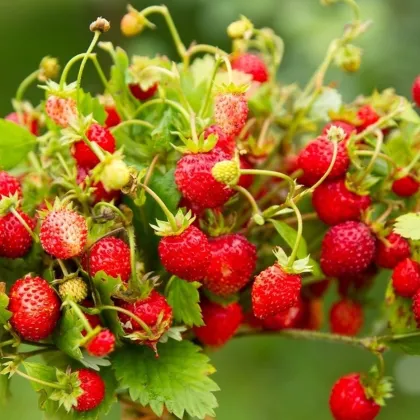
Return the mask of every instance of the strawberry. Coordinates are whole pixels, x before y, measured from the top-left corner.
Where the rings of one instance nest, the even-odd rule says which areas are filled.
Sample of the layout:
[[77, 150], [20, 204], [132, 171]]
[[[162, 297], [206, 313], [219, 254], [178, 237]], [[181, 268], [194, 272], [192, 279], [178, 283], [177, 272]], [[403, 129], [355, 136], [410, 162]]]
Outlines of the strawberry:
[[7, 120], [23, 126], [27, 128], [30, 132], [36, 136], [39, 134], [39, 123], [37, 119], [33, 118], [33, 117], [30, 113], [24, 112], [22, 114], [22, 120], [20, 120], [19, 115], [18, 113], [14, 112], [9, 114], [5, 117], [5, 120]]
[[227, 136], [234, 136], [238, 135], [244, 126], [248, 115], [248, 106], [245, 93], [238, 91], [233, 91], [231, 92], [227, 91], [218, 93], [215, 98], [214, 111], [214, 118], [217, 125], [221, 127], [221, 128]]
[[370, 206], [371, 200], [369, 196], [365, 195], [359, 195], [349, 190], [346, 186], [344, 179], [336, 180], [325, 182], [318, 186], [313, 193], [312, 198], [312, 204], [320, 219], [325, 223], [330, 225], [334, 225], [351, 220], [359, 220], [362, 212]]
[[363, 272], [373, 260], [375, 252], [375, 241], [369, 228], [363, 223], [352, 221], [348, 221], [332, 227], [328, 230], [323, 240], [322, 244], [320, 261], [322, 270], [326, 276], [337, 277], [356, 274]]
[[105, 237], [96, 242], [90, 249], [88, 253], [83, 255], [82, 260], [82, 265], [85, 271], [89, 273], [90, 276], [95, 276], [96, 273], [102, 271], [109, 276], [116, 278], [120, 277], [123, 282], [127, 282], [129, 279], [131, 274], [130, 255], [130, 249], [125, 242], [120, 239], [113, 237]]
[[215, 208], [221, 206], [234, 195], [234, 191], [216, 180], [213, 176], [211, 170], [216, 163], [226, 160], [230, 160], [231, 156], [222, 151], [214, 148], [211, 152], [185, 155], [177, 162], [175, 173], [175, 181], [179, 190], [185, 198], [202, 208]]
[[290, 308], [273, 316], [271, 316], [262, 320], [262, 325], [264, 329], [274, 331], [293, 328], [297, 328], [301, 323], [304, 317], [305, 308], [302, 299], [299, 298], [296, 304]]
[[199, 341], [203, 344], [209, 346], [218, 347], [222, 346], [232, 338], [241, 324], [243, 317], [241, 306], [236, 302], [223, 306], [206, 300], [201, 303], [201, 307], [203, 318], [205, 325], [201, 327], [194, 327], [193, 330]]
[[116, 126], [121, 123], [121, 118], [116, 109], [115, 106], [109, 105], [108, 105], [104, 107], [104, 108], [107, 115], [105, 122], [105, 126], [106, 128], [110, 128]]
[[207, 238], [203, 232], [195, 226], [191, 225], [180, 234], [167, 236], [163, 237], [158, 246], [158, 253], [163, 266], [168, 272], [188, 281], [199, 281], [203, 279], [207, 273], [210, 262], [210, 246]]
[[412, 87], [412, 96], [414, 101], [419, 108], [420, 106], [420, 76], [417, 76], [414, 81]]
[[50, 95], [47, 100], [45, 104], [45, 110], [47, 114], [52, 121], [59, 126], [66, 129], [69, 125], [70, 121], [77, 119], [77, 112], [76, 101], [71, 98], [62, 98], [54, 95]]
[[360, 273], [341, 276], [337, 279], [338, 281], [338, 292], [340, 296], [344, 297], [357, 295], [362, 292], [369, 288], [372, 284], [374, 279], [378, 272], [378, 268], [372, 262], [367, 269]]
[[86, 348], [87, 352], [92, 356], [97, 357], [104, 357], [114, 351], [115, 345], [115, 337], [113, 333], [108, 329], [104, 329], [90, 341], [87, 343]]
[[101, 404], [104, 399], [106, 390], [105, 384], [100, 375], [96, 372], [90, 369], [79, 369], [77, 371], [80, 384], [83, 394], [77, 397], [77, 405], [74, 406], [74, 410], [80, 412], [84, 412], [92, 410]]
[[0, 199], [5, 196], [6, 197], [11, 196], [17, 194], [20, 199], [22, 196], [22, 192], [21, 185], [18, 179], [5, 171], [0, 171]]
[[402, 237], [396, 233], [390, 233], [385, 239], [386, 243], [378, 239], [375, 259], [376, 263], [379, 267], [393, 269], [400, 262], [411, 255], [410, 246], [407, 240]]
[[215, 147], [232, 156], [233, 156], [235, 149], [236, 145], [234, 137], [226, 135], [222, 129], [222, 128], [217, 125], [211, 125], [205, 129], [204, 134], [206, 140], [211, 134], [216, 135], [218, 139]]
[[409, 298], [413, 296], [420, 288], [420, 264], [410, 258], [406, 258], [397, 264], [393, 271], [392, 278], [392, 282], [395, 293], [403, 297]]
[[29, 274], [14, 283], [10, 290], [8, 310], [13, 313], [10, 322], [14, 330], [25, 340], [37, 342], [47, 338], [53, 331], [60, 317], [60, 307], [61, 303], [57, 295], [46, 280], [39, 277], [33, 277]]
[[[305, 182], [305, 185], [311, 186], [322, 177], [327, 171], [332, 160], [333, 154], [333, 142], [329, 140], [324, 136], [320, 136], [308, 144], [300, 151], [298, 158], [298, 168], [303, 169], [305, 177], [298, 180], [301, 182]], [[330, 180], [342, 177], [346, 172], [350, 163], [345, 140], [338, 143], [338, 151], [336, 160], [331, 171], [327, 177]]]
[[299, 298], [301, 287], [301, 276], [298, 274], [291, 274], [286, 272], [280, 265], [276, 263], [263, 271], [256, 277], [252, 289], [252, 302], [253, 312], [256, 317], [262, 319], [272, 316], [287, 310], [296, 304]]
[[72, 210], [63, 208], [50, 211], [42, 222], [40, 232], [40, 238], [41, 244], [44, 250], [51, 255], [57, 258], [66, 259], [78, 256], [82, 253], [86, 244], [88, 229], [86, 220], [83, 216]]
[[206, 277], [203, 282], [204, 286], [213, 293], [223, 296], [238, 292], [241, 289], [248, 283], [256, 265], [256, 248], [243, 235], [237, 234], [230, 234], [213, 238], [209, 240], [211, 258]]
[[366, 390], [363, 385], [361, 375], [358, 373], [352, 373], [340, 378], [333, 386], [329, 402], [330, 408], [333, 416], [335, 420], [373, 420], [376, 418], [380, 411], [381, 406], [375, 402], [372, 398], [368, 397]]
[[251, 75], [253, 80], [257, 82], [263, 83], [267, 81], [269, 77], [269, 75], [267, 67], [263, 60], [258, 56], [254, 54], [247, 53], [243, 53], [238, 55], [234, 57], [231, 63], [232, 69]]
[[419, 182], [414, 178], [410, 174], [403, 177], [395, 180], [394, 180], [392, 184], [392, 191], [397, 195], [401, 197], [409, 197], [417, 193], [420, 186]]
[[[104, 150], [112, 154], [116, 149], [116, 140], [108, 129], [98, 124], [91, 124], [86, 132], [86, 136], [90, 142], [95, 143]], [[74, 143], [72, 147], [72, 154], [78, 165], [90, 169], [94, 168], [100, 161], [93, 151], [89, 148], [83, 140], [81, 140]]]
[[412, 299], [412, 309], [417, 325], [418, 328], [420, 328], [420, 288], [414, 295]]
[[153, 84], [151, 87], [145, 90], [142, 89], [139, 84], [135, 83], [130, 83], [129, 86], [130, 91], [133, 96], [140, 101], [145, 101], [151, 98], [156, 92], [158, 88], [158, 83]]
[[379, 120], [380, 117], [371, 105], [365, 105], [360, 108], [357, 113], [357, 116], [360, 121], [359, 125], [358, 126], [358, 131], [360, 132], [364, 130], [371, 125], [375, 123]]
[[[33, 242], [31, 235], [29, 233], [14, 214], [8, 212], [8, 214], [0, 218], [0, 256], [8, 258], [20, 258], [26, 255], [29, 251]], [[35, 229], [36, 221], [21, 211], [17, 210], [22, 219], [23, 219], [31, 230]]]
[[363, 319], [364, 319], [362, 306], [358, 302], [347, 299], [342, 299], [333, 305], [330, 310], [330, 328], [333, 333], [343, 335], [354, 336], [358, 334], [363, 324]]
[[356, 131], [356, 127], [353, 125], [344, 121], [336, 120], [337, 121], [332, 121], [326, 124], [323, 129], [322, 131], [322, 135], [325, 136], [327, 135], [329, 129], [333, 126], [339, 127], [343, 129], [345, 134], [345, 141], [349, 138], [352, 133]]

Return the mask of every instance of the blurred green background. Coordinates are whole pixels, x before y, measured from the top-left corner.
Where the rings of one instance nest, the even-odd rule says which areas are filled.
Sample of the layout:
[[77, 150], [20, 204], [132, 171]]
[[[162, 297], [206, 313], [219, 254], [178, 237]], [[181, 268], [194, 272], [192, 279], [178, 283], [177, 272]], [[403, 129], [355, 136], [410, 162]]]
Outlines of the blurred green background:
[[[359, 350], [343, 346], [310, 342], [293, 342], [275, 337], [262, 338], [241, 338], [211, 355], [217, 370], [215, 377], [220, 386], [218, 420], [323, 420], [331, 418], [328, 409], [328, 401], [331, 385], [340, 375], [369, 368], [373, 362], [373, 357]], [[125, 0], [0, 0], [0, 115], [11, 112], [11, 100], [17, 86], [24, 77], [36, 68], [41, 58], [47, 54], [59, 57], [61, 63], [86, 49], [90, 41], [89, 23], [101, 14], [113, 23], [113, 29], [102, 38], [122, 45], [132, 53], [152, 53], [157, 51], [177, 59], [162, 19], [154, 18], [161, 30], [154, 32], [149, 31], [131, 40], [122, 39], [119, 33], [119, 21], [125, 10]], [[279, 76], [285, 82], [305, 82], [321, 60], [330, 40], [342, 31], [343, 26], [351, 17], [349, 9], [342, 5], [324, 8], [315, 0], [166, 0], [185, 43], [196, 40], [229, 49], [229, 44], [225, 31], [226, 26], [240, 14], [245, 14], [258, 26], [272, 26], [285, 40], [286, 52]], [[359, 43], [365, 49], [361, 71], [352, 77], [333, 70], [327, 79], [337, 81], [346, 100], [352, 99], [355, 95], [394, 85], [399, 93], [409, 95], [412, 80], [420, 72], [419, 57], [420, 49], [419, 0], [362, 0], [361, 5], [364, 18], [372, 18], [374, 25]], [[414, 420], [419, 418], [420, 400], [420, 359], [388, 354], [387, 360], [388, 373], [396, 377], [395, 396], [379, 416], [380, 420], [395, 419]], [[0, 420], [42, 420], [42, 414], [37, 411], [36, 397], [27, 383], [15, 377], [12, 384], [13, 398], [7, 407], [0, 409]], [[383, 295], [383, 289], [389, 274], [385, 273], [378, 281], [372, 294], [378, 301]], [[86, 88], [95, 90], [97, 84], [89, 71], [84, 81]], [[148, 1], [133, 0], [132, 5], [142, 8], [155, 3]], [[119, 419], [117, 407], [106, 419]], [[33, 99], [41, 97], [41, 93], [34, 88], [30, 93]], [[332, 301], [335, 292], [331, 290], [326, 300]]]

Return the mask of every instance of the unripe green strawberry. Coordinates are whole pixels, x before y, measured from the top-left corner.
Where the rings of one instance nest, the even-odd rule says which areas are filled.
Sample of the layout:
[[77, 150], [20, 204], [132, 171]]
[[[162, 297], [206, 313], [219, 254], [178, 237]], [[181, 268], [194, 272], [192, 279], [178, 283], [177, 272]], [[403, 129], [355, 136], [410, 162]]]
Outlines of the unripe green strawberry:
[[76, 277], [68, 280], [63, 283], [59, 285], [59, 291], [60, 297], [64, 300], [69, 299], [77, 303], [78, 303], [86, 299], [88, 293], [88, 289], [86, 284], [80, 277]]
[[112, 161], [105, 165], [101, 174], [100, 179], [106, 191], [120, 190], [128, 184], [130, 180], [130, 171], [126, 163], [122, 160], [117, 159]]

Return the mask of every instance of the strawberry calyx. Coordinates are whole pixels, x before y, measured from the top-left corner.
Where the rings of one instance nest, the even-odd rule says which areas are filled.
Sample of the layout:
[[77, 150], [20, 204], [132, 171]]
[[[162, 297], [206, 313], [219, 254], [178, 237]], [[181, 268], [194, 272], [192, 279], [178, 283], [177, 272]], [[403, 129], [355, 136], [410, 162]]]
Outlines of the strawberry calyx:
[[69, 84], [65, 84], [61, 85], [51, 80], [47, 80], [45, 84], [38, 86], [42, 89], [45, 90], [48, 96], [52, 95], [56, 96], [60, 98], [66, 99], [70, 98], [75, 99], [77, 94], [77, 82], [73, 82]]
[[250, 86], [250, 84], [236, 84], [232, 82], [228, 83], [221, 83], [220, 85], [216, 86], [215, 91], [216, 95], [231, 94], [242, 94], [246, 93]]
[[200, 219], [200, 227], [202, 231], [206, 232], [209, 236], [216, 237], [227, 234], [232, 232], [236, 224], [237, 218], [235, 213], [232, 213], [226, 216], [220, 211], [212, 210], [208, 209], [206, 212], [206, 216], [205, 219]]
[[386, 399], [392, 398], [393, 386], [391, 377], [385, 377], [381, 375], [377, 366], [374, 366], [369, 372], [368, 374], [361, 374], [361, 383], [364, 389], [366, 397], [375, 401], [378, 405], [383, 406], [386, 404]]
[[211, 151], [215, 146], [218, 140], [218, 138], [215, 134], [211, 134], [206, 137], [204, 132], [200, 134], [196, 140], [192, 138], [186, 138], [182, 133], [178, 132], [170, 132], [178, 136], [184, 145], [185, 146], [179, 146], [172, 144], [171, 145], [173, 148], [183, 154], [189, 154], [206, 153]]
[[19, 199], [18, 193], [17, 191], [14, 195], [8, 196], [3, 196], [0, 200], [0, 217], [2, 217], [9, 213], [11, 209], [13, 209], [19, 207], [20, 200]]
[[136, 281], [132, 282], [128, 284], [120, 283], [119, 288], [111, 295], [115, 298], [126, 302], [133, 303], [139, 300], [143, 300], [147, 298], [150, 294], [160, 283], [160, 277], [152, 272], [146, 273], [142, 273], [140, 268], [137, 272]]
[[293, 274], [298, 274], [306, 272], [312, 272], [312, 265], [309, 264], [310, 258], [309, 254], [306, 258], [296, 260], [291, 263], [291, 259], [287, 255], [281, 247], [278, 247], [273, 250], [273, 253], [277, 259], [278, 263], [286, 273]]
[[166, 221], [156, 220], [156, 225], [150, 224], [151, 227], [155, 230], [155, 234], [159, 236], [178, 236], [188, 228], [195, 220], [197, 216], [193, 216], [191, 210], [184, 214], [183, 210], [179, 209], [174, 217], [176, 223], [174, 227], [172, 223]]

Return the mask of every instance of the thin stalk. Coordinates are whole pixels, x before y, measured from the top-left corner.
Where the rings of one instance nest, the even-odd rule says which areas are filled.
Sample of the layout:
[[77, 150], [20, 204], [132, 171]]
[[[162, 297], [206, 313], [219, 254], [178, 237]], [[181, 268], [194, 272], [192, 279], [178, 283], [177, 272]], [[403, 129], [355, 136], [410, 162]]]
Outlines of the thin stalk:
[[280, 178], [286, 181], [289, 185], [289, 195], [291, 196], [294, 192], [295, 188], [295, 184], [293, 179], [290, 177], [282, 173], [274, 171], [258, 169], [240, 169], [240, 174], [243, 175], [261, 175]]
[[[132, 286], [135, 286], [135, 283], [137, 279], [136, 272], [136, 252], [135, 233], [133, 228], [132, 226], [128, 228], [127, 229], [127, 234], [129, 242], [130, 252], [131, 277]], [[135, 287], [131, 287], [131, 288], [135, 290]]]
[[415, 165], [416, 165], [420, 158], [420, 151], [418, 151], [415, 156], [412, 160], [404, 169], [408, 174]]
[[34, 242], [38, 243], [39, 242], [39, 238], [38, 237], [29, 226], [19, 213], [15, 208], [11, 207], [10, 210], [10, 211], [16, 218], [26, 230], [30, 235], [34, 241]]
[[89, 322], [83, 312], [80, 308], [78, 304], [71, 300], [66, 300], [65, 303], [69, 305], [74, 311], [77, 316], [83, 324], [84, 328], [88, 334], [92, 333], [93, 330]]
[[26, 91], [31, 84], [35, 81], [36, 81], [40, 73], [40, 72], [39, 68], [25, 78], [20, 84], [18, 88], [16, 93], [15, 98], [17, 102], [21, 102]]
[[198, 53], [207, 53], [212, 54], [216, 56], [220, 55], [221, 56], [228, 56], [228, 53], [221, 49], [217, 47], [211, 45], [205, 44], [195, 44], [197, 45], [192, 45], [186, 52], [189, 60], [192, 56]]
[[383, 355], [381, 352], [379, 352], [377, 353], [378, 363], [378, 369], [379, 377], [382, 379], [385, 374], [385, 363]]
[[137, 322], [146, 333], [151, 335], [152, 332], [147, 324], [133, 313], [127, 310], [120, 307], [114, 306], [110, 306], [106, 305], [98, 308], [100, 310], [111, 310], [122, 313], [133, 319], [133, 320]]
[[266, 138], [267, 133], [270, 126], [273, 121], [273, 116], [269, 116], [271, 117], [266, 118], [261, 129], [260, 134], [257, 141], [257, 145], [258, 147], [262, 147], [264, 145]]
[[61, 165], [65, 171], [67, 176], [70, 178], [74, 177], [73, 176], [68, 166], [60, 152], [59, 151], [56, 155]]
[[0, 348], [1, 348], [15, 344], [15, 339], [11, 339], [0, 343]]
[[131, 120], [127, 120], [122, 122], [116, 126], [111, 128], [111, 133], [113, 134], [120, 129], [129, 126], [140, 126], [145, 127], [150, 129], [154, 129], [154, 126], [150, 123], [146, 121], [137, 119], [133, 119]]
[[220, 65], [223, 61], [224, 60], [218, 59], [216, 61], [206, 94], [205, 100], [203, 101], [202, 105], [198, 114], [199, 117], [203, 117], [206, 113], [208, 108], [211, 101], [213, 89], [214, 84], [218, 69], [219, 69]]
[[291, 253], [288, 264], [288, 267], [292, 267], [294, 262], [296, 258], [303, 232], [303, 225], [302, 216], [298, 208], [292, 199], [288, 204], [294, 211], [296, 215], [297, 221], [297, 234], [294, 246]]
[[94, 207], [94, 214], [96, 209], [96, 208], [105, 207], [112, 209], [114, 212], [118, 214], [124, 223], [125, 224], [127, 224], [128, 221], [126, 217], [122, 211], [110, 202], [98, 202]]
[[91, 54], [90, 56], [99, 76], [103, 84], [105, 89], [107, 89], [108, 85], [108, 81], [97, 58], [96, 54]]
[[260, 215], [262, 218], [262, 213], [255, 200], [251, 193], [246, 189], [238, 185], [232, 187], [232, 189], [233, 189], [239, 192], [247, 199], [251, 206], [254, 215]]
[[382, 131], [378, 130], [376, 133], [377, 137], [377, 139], [374, 152], [368, 164], [365, 169], [359, 177], [357, 179], [355, 184], [360, 185], [365, 178], [369, 175], [372, 170], [376, 160], [378, 158], [383, 142], [383, 135]]
[[158, 154], [156, 155], [155, 155], [151, 163], [148, 168], [143, 184], [147, 186], [152, 176], [153, 172], [160, 157], [160, 155]]
[[67, 268], [62, 260], [57, 258], [56, 260], [64, 276], [67, 277], [69, 274]]
[[224, 55], [220, 57], [224, 62], [225, 63], [228, 75], [228, 83], [231, 84], [232, 84], [233, 80], [232, 67], [230, 62], [227, 56]]
[[38, 384], [46, 386], [50, 388], [56, 389], [63, 390], [67, 389], [66, 385], [62, 385], [57, 383], [53, 383], [41, 380], [42, 379], [35, 378], [28, 375], [17, 369], [13, 372], [16, 373], [20, 376], [32, 382], [38, 383]]
[[358, 21], [361, 19], [361, 15], [360, 8], [356, 2], [355, 0], [344, 0], [344, 2], [348, 4], [352, 9], [355, 17], [355, 20]]
[[[385, 154], [384, 153], [380, 153], [376, 156], [386, 161], [388, 163], [395, 167], [397, 166], [393, 159]], [[376, 153], [374, 152], [376, 151], [368, 150], [357, 150], [356, 152], [355, 150], [355, 155], [360, 156], [371, 156]], [[420, 156], [420, 151], [419, 153], [419, 158]]]
[[135, 116], [136, 116], [146, 109], [157, 104], [165, 104], [170, 106], [177, 110], [178, 110], [188, 123], [190, 122], [190, 115], [185, 108], [181, 106], [181, 105], [174, 101], [162, 98], [157, 98], [146, 102], [138, 107], [136, 111], [135, 112]]
[[[67, 62], [66, 66], [65, 66], [61, 75], [59, 85], [61, 90], [63, 88], [65, 84], [69, 73], [73, 65], [77, 62], [85, 58], [86, 54], [87, 53], [82, 53], [75, 56]], [[93, 54], [89, 54], [89, 58], [93, 58], [91, 57], [95, 55]]]
[[43, 171], [43, 170], [41, 166], [37, 157], [33, 151], [32, 151], [28, 154], [28, 158], [30, 162], [32, 167], [37, 171], [35, 172], [42, 173]]

